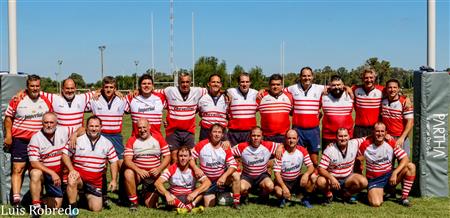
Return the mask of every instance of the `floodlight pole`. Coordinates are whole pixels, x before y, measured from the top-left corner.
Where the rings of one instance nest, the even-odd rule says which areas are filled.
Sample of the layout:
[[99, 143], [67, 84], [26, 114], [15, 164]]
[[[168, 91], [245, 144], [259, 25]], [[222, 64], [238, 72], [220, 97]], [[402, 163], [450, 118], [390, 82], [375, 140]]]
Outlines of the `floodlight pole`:
[[9, 73], [12, 74], [17, 74], [17, 64], [18, 66], [17, 59], [17, 29], [16, 8], [16, 0], [8, 0], [8, 17], [9, 47]]

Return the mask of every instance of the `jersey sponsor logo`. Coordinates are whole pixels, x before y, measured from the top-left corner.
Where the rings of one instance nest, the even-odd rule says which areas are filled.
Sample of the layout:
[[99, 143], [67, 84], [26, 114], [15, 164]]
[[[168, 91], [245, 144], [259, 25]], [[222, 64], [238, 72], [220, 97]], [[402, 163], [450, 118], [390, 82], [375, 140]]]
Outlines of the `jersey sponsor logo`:
[[46, 159], [51, 157], [58, 156], [63, 153], [60, 151], [56, 151], [58, 152], [54, 152], [44, 155], [41, 156], [41, 159]]
[[222, 165], [224, 162], [224, 160], [215, 160], [212, 162], [205, 163], [206, 166], [209, 167], [216, 167]]
[[156, 156], [159, 154], [148, 153], [144, 153], [146, 154], [136, 154], [133, 156], [138, 157], [147, 157], [152, 156]]
[[138, 112], [144, 112], [151, 111], [155, 110], [155, 106], [153, 105], [149, 105], [151, 106], [145, 107], [140, 108], [142, 107], [138, 107]]
[[[24, 119], [30, 119], [39, 118], [43, 116], [44, 114], [43, 112], [35, 113], [37, 112], [33, 110], [33, 111], [31, 112], [36, 114], [27, 115], [23, 116]], [[17, 118], [22, 118], [22, 116], [21, 116], [17, 114]]]
[[195, 111], [195, 108], [193, 107], [177, 106], [175, 106], [174, 109], [176, 111]]
[[259, 159], [252, 161], [248, 161], [248, 164], [251, 165], [255, 165], [261, 163], [265, 162], [264, 161], [264, 158], [260, 159]]
[[285, 170], [283, 171], [287, 172], [295, 170], [301, 167], [300, 166], [298, 163], [297, 165], [293, 165], [295, 166], [285, 168]]

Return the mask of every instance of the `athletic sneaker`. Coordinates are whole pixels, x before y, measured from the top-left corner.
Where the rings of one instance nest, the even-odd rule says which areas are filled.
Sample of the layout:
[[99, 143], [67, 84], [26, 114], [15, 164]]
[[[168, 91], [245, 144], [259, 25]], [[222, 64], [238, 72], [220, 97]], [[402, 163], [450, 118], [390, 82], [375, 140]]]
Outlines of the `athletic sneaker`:
[[69, 212], [68, 218], [76, 218], [77, 216], [78, 215], [73, 212], [79, 210], [75, 208], [77, 207], [73, 207]]
[[307, 208], [313, 208], [312, 204], [310, 203], [309, 199], [304, 199], [306, 198], [302, 199], [302, 201], [301, 201], [303, 205]]
[[324, 202], [322, 203], [325, 205], [330, 205], [333, 201], [333, 195], [326, 197]]
[[110, 199], [105, 199], [103, 203], [103, 205], [104, 209], [109, 210], [111, 209], [111, 204], [109, 200]]
[[242, 209], [241, 208], [240, 204], [236, 203], [234, 204], [233, 204], [232, 208], [238, 210]]
[[357, 200], [355, 196], [352, 196], [346, 200], [346, 203], [351, 204], [357, 204]]
[[280, 200], [279, 205], [280, 208], [284, 208], [286, 205], [286, 198], [285, 200], [284, 198]]
[[204, 212], [205, 208], [202, 206], [198, 206], [200, 207], [196, 207], [191, 210], [191, 213], [200, 213]]
[[129, 211], [135, 213], [133, 212], [137, 212], [138, 208], [138, 205], [133, 203], [132, 202], [129, 208]]
[[188, 214], [189, 212], [190, 211], [186, 208], [178, 208], [176, 210], [178, 215], [179, 214]]
[[409, 200], [407, 199], [409, 198], [403, 198], [402, 200], [401, 198], [400, 204], [406, 207], [411, 207], [412, 206]]

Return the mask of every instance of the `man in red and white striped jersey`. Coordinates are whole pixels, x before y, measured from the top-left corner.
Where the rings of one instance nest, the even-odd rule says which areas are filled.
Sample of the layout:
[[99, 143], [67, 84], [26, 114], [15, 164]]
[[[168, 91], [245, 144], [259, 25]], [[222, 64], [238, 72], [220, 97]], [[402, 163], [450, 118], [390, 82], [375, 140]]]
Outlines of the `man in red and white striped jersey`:
[[62, 84], [61, 95], [57, 95], [52, 93], [40, 92], [47, 97], [52, 104], [54, 112], [56, 113], [58, 120], [58, 125], [68, 128], [69, 133], [71, 134], [77, 131], [77, 129], [83, 125], [84, 114], [86, 107], [94, 92], [89, 92], [82, 94], [75, 94], [77, 90], [76, 85], [72, 78], [68, 78], [64, 80], [63, 79]]
[[113, 144], [119, 160], [118, 164], [120, 169], [123, 161], [123, 151], [124, 153], [123, 138], [121, 132], [122, 131], [123, 117], [125, 111], [128, 111], [129, 106], [125, 99], [121, 98], [116, 95], [117, 86], [117, 82], [114, 78], [110, 76], [106, 76], [102, 82], [101, 96], [97, 99], [91, 99], [87, 105], [87, 109], [92, 111], [93, 115], [94, 115], [101, 119], [102, 125], [101, 134]]
[[[172, 165], [165, 170], [155, 183], [155, 186], [161, 195], [165, 196], [166, 202], [171, 206], [177, 209], [179, 213], [186, 213], [182, 210], [192, 211], [203, 198], [203, 193], [210, 187], [211, 183], [207, 176], [205, 175], [198, 177], [195, 175], [194, 170], [190, 167], [191, 155], [191, 149], [187, 146], [181, 146], [177, 153], [177, 162]], [[166, 189], [164, 185], [167, 181], [169, 184], [169, 190]], [[202, 184], [196, 187], [197, 182]]]
[[199, 101], [198, 106], [199, 115], [201, 118], [200, 124], [201, 128], [200, 132], [199, 141], [201, 141], [208, 138], [211, 126], [217, 123], [223, 127], [227, 127], [227, 113], [228, 107], [226, 98], [227, 98], [226, 94], [221, 92], [222, 83], [222, 79], [220, 75], [216, 74], [210, 75], [208, 85], [209, 89], [207, 94], [202, 96]]
[[261, 127], [265, 140], [283, 143], [285, 134], [290, 128], [290, 121], [289, 116], [292, 109], [293, 103], [292, 96], [288, 93], [283, 92], [282, 77], [280, 74], [273, 74], [269, 79], [269, 91], [265, 93], [262, 99], [257, 99], [258, 109], [260, 113], [261, 117]]
[[292, 125], [299, 135], [299, 140], [298, 144], [307, 148], [314, 167], [318, 167], [318, 155], [320, 148], [320, 133], [319, 122], [321, 114], [320, 113], [322, 94], [324, 92], [325, 86], [313, 83], [314, 77], [313, 70], [309, 67], [304, 67], [300, 70], [299, 83], [290, 86], [285, 89], [287, 92], [291, 94], [294, 102], [293, 110]]
[[348, 132], [351, 139], [353, 135], [353, 128], [354, 124], [352, 115], [353, 107], [353, 101], [352, 96], [348, 93], [344, 91], [344, 84], [340, 76], [335, 75], [330, 78], [330, 86], [328, 95], [322, 95], [322, 109], [324, 114], [322, 120], [322, 146], [325, 146], [331, 143], [336, 141], [336, 133], [339, 128], [346, 128]]
[[379, 120], [381, 111], [381, 103], [383, 96], [383, 91], [384, 87], [380, 85], [375, 84], [377, 74], [375, 70], [371, 68], [364, 68], [361, 74], [362, 85], [354, 86], [352, 87], [355, 99], [355, 103], [354, 106], [356, 115], [355, 120], [354, 137], [356, 138], [368, 136], [372, 134], [374, 124]]
[[29, 75], [26, 82], [27, 87], [26, 92], [26, 96], [20, 99], [14, 98], [11, 100], [5, 113], [5, 118], [4, 123], [5, 131], [4, 146], [6, 149], [10, 149], [12, 161], [12, 173], [11, 178], [12, 194], [13, 198], [12, 205], [19, 206], [21, 198], [20, 194], [22, 183], [22, 177], [28, 159], [27, 147], [33, 135], [42, 129], [42, 118], [45, 113], [52, 110], [52, 106], [48, 99], [44, 96], [40, 95], [40, 77], [36, 75]]
[[[363, 142], [359, 149], [359, 155], [365, 156], [366, 164], [366, 176], [368, 179], [368, 196], [369, 204], [374, 207], [379, 207], [383, 202], [384, 190], [394, 189], [399, 183], [403, 183], [402, 195], [400, 203], [405, 206], [411, 206], [408, 197], [414, 181], [416, 173], [416, 168], [414, 164], [410, 162], [406, 152], [401, 147], [397, 147], [395, 140], [386, 141], [386, 125], [381, 122], [375, 123], [373, 137]], [[398, 165], [394, 170], [393, 161], [394, 155], [399, 161]]]
[[162, 136], [161, 131], [161, 124], [163, 115], [163, 111], [166, 106], [166, 102], [164, 94], [156, 92], [154, 90], [153, 78], [147, 74], [143, 74], [139, 79], [140, 88], [139, 89], [139, 95], [135, 96], [131, 95], [127, 96], [127, 101], [129, 105], [129, 108], [131, 115], [133, 129], [132, 134], [133, 136], [137, 136], [139, 132], [137, 125], [137, 121], [141, 118], [147, 119], [150, 124], [150, 131], [152, 135], [158, 135]]
[[166, 130], [166, 139], [169, 145], [171, 152], [171, 157], [172, 163], [175, 163], [177, 157], [176, 153], [179, 146], [186, 145], [192, 148], [195, 144], [194, 136], [195, 132], [195, 116], [198, 104], [200, 98], [208, 92], [205, 88], [195, 87], [191, 87], [191, 77], [189, 73], [184, 72], [179, 74], [178, 83], [179, 81], [178, 87], [166, 87], [163, 92], [165, 95], [168, 107], [168, 111], [165, 124]]
[[137, 126], [138, 134], [135, 136], [131, 136], [126, 145], [124, 156], [124, 164], [126, 168], [124, 172], [126, 190], [130, 201], [131, 202], [130, 211], [137, 211], [138, 199], [136, 192], [137, 185], [143, 183], [143, 187], [144, 193], [143, 195], [145, 206], [155, 208], [158, 200], [158, 195], [154, 187], [154, 183], [162, 171], [167, 167], [170, 162], [170, 152], [167, 144], [164, 138], [160, 134], [153, 135], [150, 130], [150, 126], [148, 120], [142, 117], [137, 120]]
[[68, 129], [57, 125], [57, 115], [51, 111], [44, 114], [42, 121], [43, 128], [32, 137], [28, 146], [28, 154], [31, 165], [30, 176], [30, 189], [33, 207], [38, 210], [41, 206], [41, 197], [42, 185], [45, 185], [46, 195], [49, 198], [45, 201], [49, 207], [60, 208], [62, 204], [63, 191], [61, 187], [61, 183], [62, 169], [61, 164], [62, 151], [68, 140], [69, 134]]
[[78, 188], [83, 188], [85, 191], [88, 203], [89, 209], [96, 212], [101, 211], [103, 206], [102, 197], [102, 184], [103, 182], [102, 175], [106, 168], [107, 160], [110, 164], [111, 180], [109, 184], [109, 189], [113, 191], [117, 188], [118, 160], [113, 144], [105, 137], [101, 134], [102, 122], [100, 118], [94, 115], [88, 118], [86, 122], [86, 133], [77, 138], [76, 148], [70, 148], [67, 144], [63, 150], [62, 159], [65, 165], [69, 169], [68, 184], [67, 189], [68, 201], [72, 208], [77, 208], [76, 204], [78, 193]]
[[259, 188], [262, 190], [258, 194], [264, 199], [268, 199], [269, 195], [274, 190], [274, 185], [271, 176], [268, 172], [267, 167], [271, 156], [275, 154], [279, 144], [274, 142], [262, 140], [263, 134], [261, 128], [257, 126], [252, 129], [249, 141], [241, 143], [232, 148], [232, 152], [235, 157], [240, 157], [243, 167], [241, 178], [241, 194], [245, 201], [251, 188], [255, 189]]
[[210, 180], [212, 184], [205, 193], [203, 201], [204, 200], [205, 207], [210, 207], [216, 205], [216, 195], [225, 192], [227, 187], [231, 186], [233, 194], [233, 207], [237, 209], [239, 208], [240, 196], [240, 175], [236, 171], [238, 166], [236, 161], [234, 158], [230, 148], [222, 148], [222, 139], [224, 135], [225, 128], [219, 124], [213, 124], [210, 130], [208, 139], [199, 142], [192, 150], [192, 155], [194, 159], [198, 159], [199, 161], [200, 168]]
[[247, 141], [249, 137], [251, 129], [256, 126], [256, 116], [257, 106], [256, 100], [258, 93], [256, 90], [250, 88], [251, 83], [250, 79], [250, 75], [247, 73], [242, 73], [238, 79], [239, 87], [235, 88], [229, 88], [227, 91], [230, 100], [229, 105], [228, 115], [229, 119], [227, 137], [230, 142], [233, 146], [239, 143]]
[[353, 173], [355, 163], [361, 143], [366, 139], [364, 138], [350, 139], [350, 136], [346, 128], [338, 128], [336, 135], [337, 138], [336, 142], [331, 144], [326, 147], [322, 155], [318, 170], [320, 176], [317, 180], [317, 188], [325, 194], [326, 198], [326, 203], [330, 203], [333, 199], [333, 192], [339, 192], [345, 201], [352, 204], [356, 203], [356, 199], [353, 195], [360, 192], [367, 187], [367, 179], [362, 175], [357, 173]]
[[[309, 198], [310, 193], [314, 190], [315, 180], [312, 175], [314, 171], [314, 167], [312, 163], [306, 148], [298, 145], [298, 135], [297, 130], [291, 129], [286, 133], [286, 137], [283, 148], [283, 153], [281, 159], [276, 159], [274, 168], [275, 180], [275, 195], [280, 201], [280, 207], [284, 207], [286, 203], [286, 200], [290, 200], [292, 194], [299, 194], [303, 191], [304, 196], [302, 200], [303, 205], [308, 208], [312, 207]], [[304, 164], [307, 168], [307, 171], [302, 175], [301, 171]]]
[[387, 97], [382, 100], [382, 120], [385, 124], [387, 129], [387, 133], [395, 138], [396, 142], [396, 146], [402, 148], [407, 154], [409, 158], [410, 155], [410, 142], [408, 138], [408, 135], [411, 131], [414, 124], [414, 115], [413, 106], [410, 99], [406, 96], [399, 94], [400, 83], [397, 79], [392, 79], [386, 82], [386, 87]]

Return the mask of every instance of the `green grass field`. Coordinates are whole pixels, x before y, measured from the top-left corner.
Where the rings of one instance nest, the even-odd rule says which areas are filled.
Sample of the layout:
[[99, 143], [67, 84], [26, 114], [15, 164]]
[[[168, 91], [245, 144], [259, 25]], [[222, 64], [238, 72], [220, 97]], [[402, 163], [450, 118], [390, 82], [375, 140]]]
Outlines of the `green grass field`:
[[[361, 217], [365, 216], [390, 217], [447, 217], [450, 213], [450, 198], [421, 198], [411, 197], [411, 201], [414, 207], [406, 208], [400, 205], [396, 202], [390, 201], [385, 202], [381, 208], [370, 208], [367, 204], [360, 201], [355, 205], [344, 204], [340, 202], [336, 202], [329, 206], [316, 205], [311, 209], [307, 209], [300, 205], [279, 209], [273, 200], [274, 206], [270, 206], [251, 204], [243, 206], [241, 210], [237, 211], [225, 206], [221, 206], [213, 208], [207, 208], [205, 212], [201, 214], [191, 214], [186, 216], [215, 217], [295, 217], [305, 216], [322, 217], [326, 216], [343, 217]], [[137, 213], [129, 213], [128, 208], [118, 206], [113, 204], [112, 209], [103, 211], [99, 213], [93, 213], [83, 209], [81, 210], [80, 217], [125, 217], [129, 216], [140, 217], [168, 217], [177, 216], [175, 212], [155, 209], [149, 209], [141, 206]], [[130, 115], [125, 115], [123, 131], [124, 140], [130, 136], [131, 126]], [[112, 193], [109, 195], [113, 199], [117, 199], [117, 195]]]

